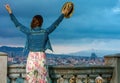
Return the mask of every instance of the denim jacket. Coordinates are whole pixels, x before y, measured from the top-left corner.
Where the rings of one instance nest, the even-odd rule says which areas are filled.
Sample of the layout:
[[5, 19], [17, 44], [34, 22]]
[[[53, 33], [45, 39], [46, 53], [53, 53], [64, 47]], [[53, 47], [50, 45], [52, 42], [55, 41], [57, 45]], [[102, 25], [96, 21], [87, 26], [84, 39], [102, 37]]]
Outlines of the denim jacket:
[[51, 49], [49, 50], [53, 51], [51, 45], [49, 38], [49, 34], [52, 32], [53, 32], [63, 19], [64, 17], [64, 16], [62, 13], [57, 20], [50, 26], [46, 29], [42, 29], [41, 27], [37, 27], [33, 29], [30, 29], [26, 27], [20, 23], [19, 22], [13, 14], [10, 14], [11, 19], [17, 28], [26, 35], [26, 41], [25, 50], [36, 52], [40, 51], [43, 52], [47, 49]]

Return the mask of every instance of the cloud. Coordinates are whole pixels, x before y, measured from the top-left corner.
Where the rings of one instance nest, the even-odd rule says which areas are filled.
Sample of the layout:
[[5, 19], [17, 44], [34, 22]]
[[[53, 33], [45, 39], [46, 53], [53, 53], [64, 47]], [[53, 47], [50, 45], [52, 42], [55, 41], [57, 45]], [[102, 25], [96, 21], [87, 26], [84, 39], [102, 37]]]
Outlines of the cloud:
[[120, 12], [120, 8], [119, 7], [117, 8], [113, 8], [113, 12], [117, 14], [119, 14]]
[[[41, 14], [45, 16], [54, 16], [59, 13], [61, 9], [61, 5], [62, 6], [64, 1], [60, 1], [50, 0], [52, 1], [46, 0], [40, 0], [42, 1], [38, 0], [34, 1], [32, 0], [18, 1], [12, 0], [2, 0], [1, 3], [2, 4], [1, 8], [4, 9], [3, 6], [3, 5], [8, 4], [11, 6], [13, 12], [17, 15], [23, 17], [30, 17], [36, 14]], [[55, 5], [52, 5], [53, 4]]]
[[[64, 49], [72, 48], [68, 50], [70, 51], [74, 49], [76, 50], [79, 49], [91, 49], [94, 45], [94, 47], [97, 45], [96, 49], [100, 49], [105, 47], [106, 49], [110, 49], [115, 48], [112, 43], [115, 43], [116, 49], [120, 49], [117, 46], [120, 36], [120, 13], [120, 8], [119, 4], [120, 4], [118, 0], [73, 0], [69, 0], [73, 2], [75, 7], [74, 12], [72, 17], [68, 19], [64, 19], [63, 21], [51, 35], [50, 33], [50, 38], [55, 47], [55, 49], [62, 48], [66, 48]], [[35, 1], [31, 0], [18, 1], [12, 0], [1, 0], [0, 7], [1, 11], [0, 12], [0, 39], [1, 45], [17, 45], [17, 43], [21, 45], [25, 44], [22, 42], [23, 43], [18, 42], [22, 37], [24, 42], [25, 38], [25, 35], [23, 34], [15, 28], [14, 24], [11, 22], [10, 18], [3, 5], [7, 3], [9, 3], [14, 13], [17, 18], [21, 23], [29, 28], [30, 23], [32, 18], [35, 14], [40, 14], [42, 15], [44, 19], [43, 28], [46, 28], [54, 22], [60, 14], [62, 5], [67, 1], [65, 0], [39, 0]], [[110, 40], [109, 44], [109, 46], [105, 40]], [[67, 47], [65, 47], [62, 45], [67, 45]], [[7, 42], [9, 40], [12, 42]], [[14, 41], [11, 40], [16, 40]], [[84, 43], [83, 41], [84, 39]], [[66, 42], [67, 40], [67, 44]], [[98, 44], [99, 42], [99, 46]]]
[[120, 40], [116, 39], [97, 39], [85, 38], [81, 38], [83, 39], [74, 40], [68, 41], [70, 40], [61, 41], [63, 40], [57, 40], [62, 43], [58, 44], [54, 43], [57, 41], [55, 39], [53, 43], [53, 40], [52, 42], [54, 53], [60, 54], [61, 53], [66, 54], [67, 53], [71, 53], [83, 51], [94, 50], [92, 49], [97, 50], [110, 50], [115, 52], [115, 51], [119, 52], [120, 42], [119, 44]]
[[[117, 0], [104, 0], [99, 1], [91, 0], [92, 1], [84, 0], [77, 1], [73, 1], [73, 2], [75, 6], [75, 10], [72, 17], [69, 19], [68, 19], [61, 23], [57, 31], [55, 32], [54, 33], [61, 37], [56, 37], [53, 35], [56, 38], [60, 38], [64, 37], [62, 34], [62, 32], [67, 32], [65, 38], [69, 38], [90, 37], [94, 37], [95, 34], [95, 37], [102, 37], [102, 35], [104, 39], [105, 35], [107, 39], [107, 35], [110, 37], [109, 35], [111, 35], [117, 32], [117, 33], [120, 31], [118, 27], [119, 27], [119, 24], [116, 24], [119, 20], [116, 21], [116, 18], [119, 18], [117, 17], [115, 17], [107, 14], [111, 11], [107, 11], [112, 8], [116, 5], [117, 1]], [[5, 1], [7, 2], [11, 5], [11, 9], [12, 8], [15, 15], [17, 17], [19, 21], [28, 27], [29, 27], [30, 22], [34, 14], [39, 13], [41, 13], [43, 16], [45, 20], [43, 28], [44, 27], [48, 27], [51, 23], [52, 22], [59, 16], [61, 7], [65, 1], [66, 0], [58, 1], [53, 1], [55, 0], [50, 1], [46, 0], [48, 1], [43, 0], [39, 1], [25, 0], [27, 1], [16, 1], [12, 0], [10, 1]], [[10, 26], [10, 27], [14, 27], [10, 21], [10, 19], [8, 22]], [[116, 30], [113, 30], [113, 27], [116, 27]], [[3, 1], [4, 3], [6, 2], [4, 1]], [[50, 9], [50, 10], [48, 9], [49, 7]], [[9, 18], [9, 16], [6, 17]], [[13, 32], [11, 33], [16, 33], [14, 32]], [[53, 4], [55, 5], [50, 5]], [[63, 27], [62, 29], [60, 28]], [[6, 13], [5, 11], [4, 13]], [[114, 21], [112, 21], [113, 19]], [[8, 27], [7, 25], [6, 27]], [[109, 28], [109, 32], [108, 30]], [[73, 25], [70, 25], [71, 24]], [[74, 34], [75, 33], [77, 34]], [[112, 36], [111, 37], [112, 39]]]
[[4, 38], [0, 37], [0, 46], [6, 46], [19, 47], [24, 47], [25, 41], [25, 39], [20, 37], [15, 38], [17, 37], [11, 38]]

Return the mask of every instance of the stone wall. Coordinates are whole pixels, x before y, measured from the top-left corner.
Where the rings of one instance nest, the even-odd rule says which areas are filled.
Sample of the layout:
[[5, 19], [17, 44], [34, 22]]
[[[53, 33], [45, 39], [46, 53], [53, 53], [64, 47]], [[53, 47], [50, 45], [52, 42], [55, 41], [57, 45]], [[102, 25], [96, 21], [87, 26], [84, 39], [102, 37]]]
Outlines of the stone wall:
[[76, 80], [76, 83], [95, 83], [95, 81], [96, 77], [100, 75], [101, 74], [104, 81], [103, 83], [110, 83], [110, 81], [112, 77], [113, 70], [114, 68], [110, 66], [75, 66], [77, 67], [73, 66], [74, 67], [67, 66], [69, 67], [65, 66], [61, 67], [57, 66], [51, 66], [50, 68], [49, 66], [49, 71], [52, 82], [53, 83], [58, 83], [56, 82], [62, 78], [64, 81], [64, 83], [70, 83], [70, 81], [74, 76]]
[[[99, 66], [50, 66], [48, 67], [49, 69], [50, 82], [53, 83], [95, 83], [95, 80], [100, 74], [103, 80], [103, 83], [120, 83], [120, 74], [119, 76], [120, 70], [120, 57], [118, 53], [117, 55], [111, 56], [105, 56], [105, 65]], [[3, 53], [0, 53], [0, 83], [26, 83], [25, 77], [26, 73], [25, 70], [25, 65], [23, 64], [17, 64], [7, 65], [7, 54]], [[70, 82], [73, 81], [75, 82]]]
[[[102, 74], [102, 78], [104, 79], [104, 83], [110, 83], [110, 80], [112, 76], [113, 70], [114, 68], [110, 66], [83, 66], [79, 67], [81, 66], [77, 67], [71, 66], [72, 67], [68, 66], [61, 66], [63, 67], [55, 66], [49, 66], [49, 71], [50, 79], [51, 83], [61, 83], [63, 82], [58, 82], [58, 80], [62, 78], [64, 81], [64, 83], [70, 83], [70, 79], [74, 76], [76, 77], [76, 83], [95, 83], [95, 78], [100, 74]], [[25, 65], [21, 64], [12, 64], [14, 65], [9, 65], [8, 68], [8, 83], [19, 83], [20, 80], [21, 82], [22, 83], [26, 83], [25, 76]]]
[[120, 83], [120, 54], [112, 54], [114, 55], [109, 55], [105, 56], [105, 65], [109, 66], [113, 66], [114, 67], [113, 74], [112, 78], [111, 83]]
[[6, 83], [6, 79], [8, 78], [6, 78], [7, 74], [7, 54], [6, 54], [2, 52], [0, 52], [0, 83]]

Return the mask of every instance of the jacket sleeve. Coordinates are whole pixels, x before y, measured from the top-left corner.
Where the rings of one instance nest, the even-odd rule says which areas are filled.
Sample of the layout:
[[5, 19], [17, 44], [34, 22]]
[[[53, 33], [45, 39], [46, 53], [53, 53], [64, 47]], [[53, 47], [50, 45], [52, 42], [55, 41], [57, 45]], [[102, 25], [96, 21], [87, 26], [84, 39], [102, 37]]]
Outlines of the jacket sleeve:
[[10, 14], [10, 17], [14, 24], [15, 24], [16, 28], [20, 30], [22, 32], [26, 34], [27, 34], [31, 31], [26, 27], [24, 26], [20, 23], [19, 22], [13, 14]]
[[64, 15], [62, 13], [55, 22], [50, 26], [46, 29], [48, 33], [49, 33], [53, 32], [63, 19], [64, 17]]

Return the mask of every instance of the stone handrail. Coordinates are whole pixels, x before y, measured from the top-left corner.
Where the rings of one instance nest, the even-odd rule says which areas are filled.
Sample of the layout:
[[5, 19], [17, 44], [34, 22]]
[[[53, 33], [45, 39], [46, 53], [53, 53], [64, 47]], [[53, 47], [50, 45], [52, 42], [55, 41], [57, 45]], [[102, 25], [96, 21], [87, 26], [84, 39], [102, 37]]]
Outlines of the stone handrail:
[[[96, 80], [94, 79], [98, 78], [102, 79], [103, 82], [100, 83], [120, 83], [120, 74], [119, 76], [120, 70], [120, 54], [115, 54], [113, 55], [108, 55], [104, 57], [105, 61], [104, 65], [98, 66], [48, 66], [49, 71], [50, 81], [52, 83], [95, 83]], [[25, 76], [26, 74], [25, 69], [25, 65], [23, 64], [17, 64], [7, 65], [7, 54], [5, 53], [0, 52], [0, 83], [26, 83]]]
[[57, 83], [58, 79], [60, 79], [62, 77], [64, 79], [64, 83], [70, 83], [70, 80], [74, 75], [77, 80], [77, 83], [83, 83], [81, 82], [86, 83], [95, 83], [95, 78], [100, 74], [101, 74], [104, 80], [104, 83], [110, 83], [110, 80], [112, 76], [113, 70], [114, 68], [110, 66], [72, 66], [74, 67], [66, 66], [62, 66], [64, 67], [58, 66], [50, 66], [49, 69], [50, 76], [52, 81], [52, 83]]
[[[61, 83], [63, 82], [58, 82], [58, 80], [62, 77], [64, 79], [64, 83], [70, 83], [70, 78], [72, 78], [72, 76], [76, 76], [77, 80], [77, 82], [75, 83], [95, 83], [95, 78], [100, 74], [102, 74], [103, 80], [104, 78], [104, 83], [110, 83], [110, 80], [112, 76], [113, 70], [114, 68], [110, 66], [80, 66], [82, 67], [78, 66], [74, 67], [74, 66], [49, 66], [49, 73], [51, 81], [51, 83]], [[12, 64], [14, 65], [9, 65], [8, 68], [8, 83], [20, 83], [17, 81], [22, 81], [21, 83], [23, 82], [26, 83], [25, 76], [25, 65], [21, 64]]]

